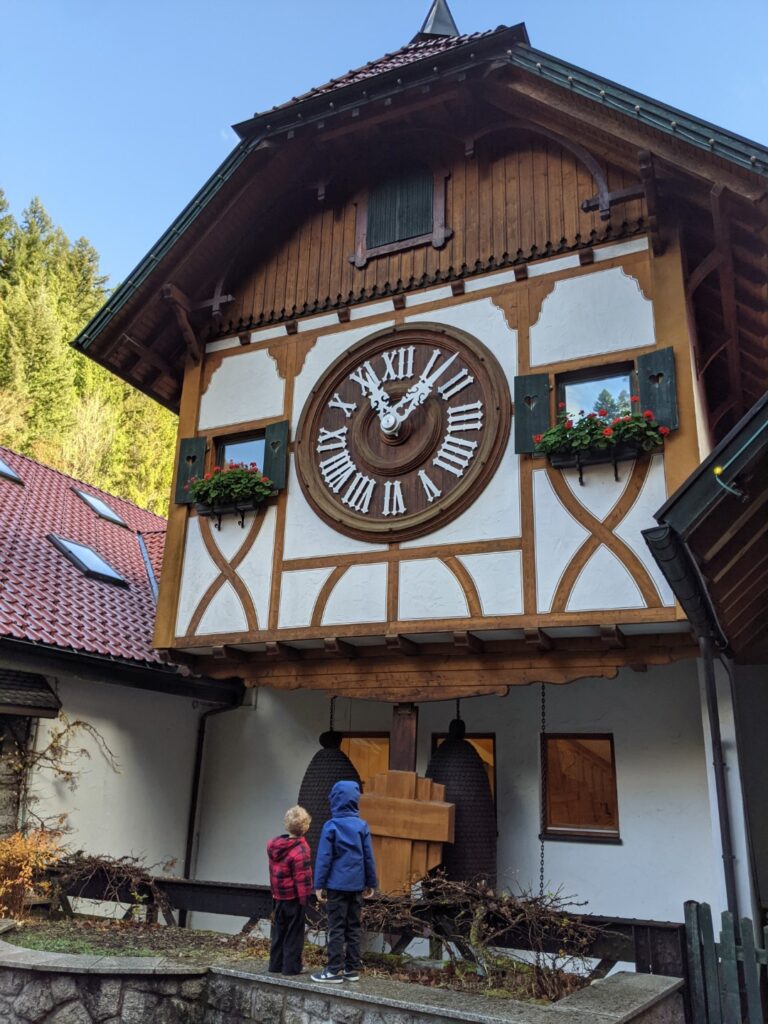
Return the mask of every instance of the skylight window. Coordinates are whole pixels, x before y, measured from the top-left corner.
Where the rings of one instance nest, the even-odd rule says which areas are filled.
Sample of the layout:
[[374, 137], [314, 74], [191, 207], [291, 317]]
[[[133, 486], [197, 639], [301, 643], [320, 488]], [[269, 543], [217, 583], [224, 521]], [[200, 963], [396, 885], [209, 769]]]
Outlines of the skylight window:
[[0, 457], [0, 477], [1, 477], [16, 483], [23, 484], [21, 477]]
[[74, 488], [76, 494], [90, 507], [96, 512], [98, 516], [106, 520], [121, 526], [127, 526], [124, 520], [105, 502], [96, 496]]
[[106, 582], [126, 587], [130, 586], [124, 577], [90, 547], [58, 536], [50, 533], [47, 538], [85, 575]]

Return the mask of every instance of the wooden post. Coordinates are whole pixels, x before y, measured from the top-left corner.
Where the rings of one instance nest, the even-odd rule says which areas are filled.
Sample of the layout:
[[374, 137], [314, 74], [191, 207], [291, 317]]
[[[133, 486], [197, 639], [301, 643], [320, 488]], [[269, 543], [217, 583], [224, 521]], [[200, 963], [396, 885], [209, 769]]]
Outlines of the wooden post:
[[412, 703], [394, 704], [390, 739], [389, 770], [416, 772], [416, 763], [418, 728], [418, 706]]

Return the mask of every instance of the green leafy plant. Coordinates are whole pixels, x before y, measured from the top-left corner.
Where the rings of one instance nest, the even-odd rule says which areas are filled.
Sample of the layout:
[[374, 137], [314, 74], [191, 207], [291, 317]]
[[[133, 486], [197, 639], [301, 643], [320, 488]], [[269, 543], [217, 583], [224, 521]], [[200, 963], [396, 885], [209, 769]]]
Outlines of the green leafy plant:
[[195, 502], [212, 507], [236, 506], [249, 503], [260, 504], [277, 493], [272, 480], [263, 475], [256, 464], [232, 463], [226, 468], [216, 466], [201, 478], [193, 477], [185, 487]]
[[604, 407], [586, 415], [581, 411], [578, 418], [565, 410], [564, 404], [560, 403], [556, 424], [542, 434], [534, 435], [535, 451], [542, 454], [575, 454], [598, 450], [608, 450], [618, 445], [629, 444], [643, 451], [649, 451], [661, 446], [670, 432], [669, 428], [658, 423], [652, 410], [637, 411], [639, 399], [633, 395], [631, 399], [633, 411], [623, 415], [611, 415]]

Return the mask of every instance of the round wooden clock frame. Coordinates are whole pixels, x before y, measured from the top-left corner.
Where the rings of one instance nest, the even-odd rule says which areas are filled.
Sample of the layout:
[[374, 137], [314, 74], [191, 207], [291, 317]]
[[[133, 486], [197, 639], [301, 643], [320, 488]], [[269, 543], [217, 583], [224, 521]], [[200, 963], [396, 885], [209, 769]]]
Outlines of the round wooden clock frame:
[[480, 494], [490, 480], [506, 448], [510, 431], [511, 405], [507, 380], [495, 356], [478, 340], [460, 329], [427, 322], [391, 327], [371, 334], [335, 360], [308, 395], [297, 429], [296, 462], [299, 481], [308, 502], [324, 521], [348, 536], [373, 542], [400, 542], [434, 531], [464, 511]]

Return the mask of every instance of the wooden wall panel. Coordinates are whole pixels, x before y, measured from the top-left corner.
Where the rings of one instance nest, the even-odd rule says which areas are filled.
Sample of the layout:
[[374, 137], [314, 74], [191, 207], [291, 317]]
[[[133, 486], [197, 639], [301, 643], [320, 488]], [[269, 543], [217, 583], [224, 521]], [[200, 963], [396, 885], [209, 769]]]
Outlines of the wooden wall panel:
[[[426, 245], [372, 258], [364, 269], [355, 268], [348, 259], [355, 249], [356, 195], [308, 208], [306, 218], [277, 243], [239, 284], [227, 284], [237, 297], [226, 312], [231, 321], [256, 322], [329, 300], [345, 299], [402, 282], [466, 266], [472, 270], [476, 262], [516, 254], [530, 255], [533, 247], [542, 254], [549, 242], [553, 247], [588, 240], [591, 230], [605, 230], [596, 213], [583, 213], [579, 204], [594, 195], [597, 189], [589, 172], [567, 151], [544, 138], [519, 134], [482, 140], [473, 158], [459, 157], [450, 165], [446, 193], [447, 222], [454, 234], [440, 251]], [[614, 226], [636, 222], [645, 212], [640, 200], [616, 207], [613, 218]], [[637, 181], [617, 167], [604, 167], [610, 189], [620, 189]]]

